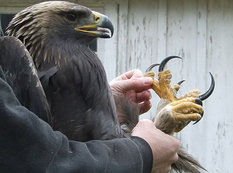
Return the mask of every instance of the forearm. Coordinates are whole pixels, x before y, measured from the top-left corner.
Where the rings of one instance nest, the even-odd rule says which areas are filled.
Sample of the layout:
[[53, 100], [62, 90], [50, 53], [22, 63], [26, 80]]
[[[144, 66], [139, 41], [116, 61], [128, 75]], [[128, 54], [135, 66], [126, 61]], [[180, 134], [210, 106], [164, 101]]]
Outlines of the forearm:
[[69, 141], [62, 133], [53, 131], [51, 127], [45, 122], [41, 120], [34, 114], [21, 105], [20, 104], [9, 86], [4, 80], [0, 79], [0, 114], [1, 118], [0, 125], [0, 129], [1, 133], [0, 138], [0, 172], [58, 172], [66, 173], [75, 172], [128, 172], [150, 172], [152, 165], [152, 154], [149, 145], [141, 139], [132, 138], [132, 139], [125, 138], [109, 140], [110, 141], [90, 141], [85, 143], [74, 141]]
[[[90, 141], [86, 143], [73, 142], [69, 142], [63, 138], [63, 143], [57, 154], [56, 154], [54, 159], [51, 163], [49, 168], [50, 172], [59, 172], [66, 173], [78, 171], [79, 172], [98, 172], [127, 173], [146, 173], [151, 171], [152, 163], [152, 156], [151, 152], [141, 140], [135, 139], [131, 140], [126, 138], [116, 139], [105, 141]], [[141, 149], [144, 148], [144, 151]]]

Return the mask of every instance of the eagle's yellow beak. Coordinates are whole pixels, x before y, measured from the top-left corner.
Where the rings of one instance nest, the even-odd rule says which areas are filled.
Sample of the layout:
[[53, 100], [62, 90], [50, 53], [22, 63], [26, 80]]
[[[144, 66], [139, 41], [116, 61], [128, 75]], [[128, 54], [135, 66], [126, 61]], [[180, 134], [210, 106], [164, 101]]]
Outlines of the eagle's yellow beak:
[[112, 23], [108, 17], [104, 15], [94, 11], [92, 11], [93, 17], [91, 24], [86, 25], [82, 26], [81, 26], [74, 28], [77, 31], [82, 32], [94, 37], [107, 38], [111, 38], [113, 36], [114, 28]]

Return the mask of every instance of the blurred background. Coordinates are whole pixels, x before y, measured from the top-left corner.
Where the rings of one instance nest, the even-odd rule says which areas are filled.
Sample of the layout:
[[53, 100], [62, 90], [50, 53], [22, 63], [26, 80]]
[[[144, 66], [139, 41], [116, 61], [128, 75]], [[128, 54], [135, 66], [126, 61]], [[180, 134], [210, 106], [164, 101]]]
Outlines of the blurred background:
[[[172, 84], [184, 79], [187, 80], [183, 83], [179, 94], [181, 95], [190, 90], [197, 88], [204, 92], [210, 87], [210, 80], [209, 71], [213, 74], [216, 82], [216, 86], [215, 90], [209, 99], [204, 102], [204, 116], [200, 122], [195, 125], [190, 124], [181, 132], [175, 136], [180, 139], [185, 149], [202, 163], [203, 166], [211, 173], [232, 173], [233, 155], [233, 94], [231, 90], [233, 85], [233, 0], [142, 0], [77, 0], [72, 1], [89, 7], [94, 10], [104, 13], [110, 17], [114, 25], [115, 29], [114, 38], [107, 40], [98, 40], [93, 42], [92, 47], [100, 57], [105, 67], [109, 81], [119, 74], [135, 68], [141, 69], [143, 71], [153, 63], [158, 63], [167, 56], [174, 55], [182, 56], [183, 60], [175, 59], [170, 61], [166, 67], [173, 73]], [[12, 17], [20, 10], [30, 5], [42, 1], [36, 0], [0, 0], [0, 33], [3, 34], [6, 27]], [[141, 116], [141, 118], [151, 118], [155, 115], [156, 105], [159, 99], [156, 95], [153, 95], [153, 107], [149, 112]], [[155, 73], [159, 69], [155, 69]]]

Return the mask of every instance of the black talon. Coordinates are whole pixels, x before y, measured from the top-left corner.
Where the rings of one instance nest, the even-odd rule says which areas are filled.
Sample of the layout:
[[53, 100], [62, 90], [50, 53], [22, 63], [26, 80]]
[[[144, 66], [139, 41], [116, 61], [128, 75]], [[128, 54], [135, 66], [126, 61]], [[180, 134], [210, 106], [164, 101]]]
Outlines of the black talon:
[[[195, 103], [201, 106], [202, 106], [202, 101], [198, 98], [196, 98], [195, 101]], [[201, 118], [201, 119], [196, 121], [197, 122], [193, 123], [193, 125], [198, 123], [198, 121], [200, 121], [202, 118], [204, 113], [202, 111]]]
[[215, 87], [215, 81], [213, 76], [210, 72], [211, 80], [211, 85], [207, 92], [199, 96], [199, 99], [202, 101], [208, 98], [212, 93]]
[[192, 124], [195, 125], [196, 124], [202, 119], [204, 112], [201, 114], [201, 118], [194, 123]]
[[201, 117], [201, 118], [194, 123], [192, 124], [195, 125], [196, 124], [202, 119], [204, 112], [202, 112]]
[[159, 65], [161, 64], [152, 64], [151, 66], [146, 69], [146, 73], [147, 72], [151, 71], [154, 67]]
[[186, 80], [181, 80], [181, 81], [176, 84], [180, 85]]
[[[197, 98], [196, 100], [195, 98], [195, 103], [201, 106], [203, 105], [201, 100]], [[195, 123], [192, 124], [194, 125], [200, 121], [202, 119], [197, 120]], [[204, 113], [205, 112], [202, 112], [201, 117], [202, 118]]]
[[174, 58], [176, 58], [183, 59], [181, 57], [177, 56], [168, 56], [170, 57], [166, 57], [160, 64], [159, 68], [159, 72], [161, 72], [165, 69], [164, 68], [168, 61]]
[[179, 86], [174, 88], [177, 93], [180, 88], [180, 85], [186, 80], [181, 80], [183, 81], [180, 81], [175, 85]]
[[201, 100], [198, 98], [196, 98], [195, 101], [195, 103], [201, 106], [203, 105]]
[[[215, 82], [212, 74], [210, 72], [211, 80], [211, 85], [207, 92], [199, 96], [200, 97], [195, 99], [195, 103], [201, 105], [202, 107], [202, 101], [206, 99], [211, 95], [213, 91], [215, 86]], [[200, 121], [199, 119], [198, 121], [197, 121], [194, 123], [192, 124], [194, 125]], [[201, 116], [202, 119], [204, 113], [202, 113]]]

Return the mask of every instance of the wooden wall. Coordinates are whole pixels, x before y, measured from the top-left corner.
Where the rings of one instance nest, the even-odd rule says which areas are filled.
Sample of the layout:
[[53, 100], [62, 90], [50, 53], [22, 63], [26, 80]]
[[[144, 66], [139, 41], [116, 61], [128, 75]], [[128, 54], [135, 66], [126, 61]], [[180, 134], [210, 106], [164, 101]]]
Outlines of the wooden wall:
[[[94, 9], [107, 14], [113, 21], [115, 28], [115, 33], [112, 39], [98, 41], [98, 53], [106, 69], [109, 80], [115, 76], [133, 68], [138, 68], [144, 71], [150, 64], [159, 62], [168, 55], [180, 55], [184, 60], [173, 60], [169, 62], [167, 68], [171, 69], [173, 76], [172, 82], [175, 83], [183, 79], [186, 80], [180, 91], [181, 95], [193, 88], [199, 88], [203, 92], [207, 90], [210, 84], [210, 78], [208, 73], [212, 72], [216, 81], [216, 87], [213, 94], [204, 104], [205, 113], [203, 119], [196, 125], [191, 124], [176, 136], [182, 141], [182, 145], [204, 165], [210, 173], [232, 173], [231, 168], [233, 161], [233, 100], [232, 102], [233, 94], [231, 90], [233, 86], [233, 10], [233, 1], [229, 0], [132, 0], [90, 0], [86, 1], [82, 0], [77, 2], [88, 6]], [[18, 1], [12, 0], [6, 1], [0, 0], [0, 10], [4, 11], [15, 10], [38, 1], [34, 0], [28, 0]], [[156, 104], [159, 98], [153, 95], [153, 107], [150, 112], [142, 116], [142, 118], [150, 118], [155, 114]]]

